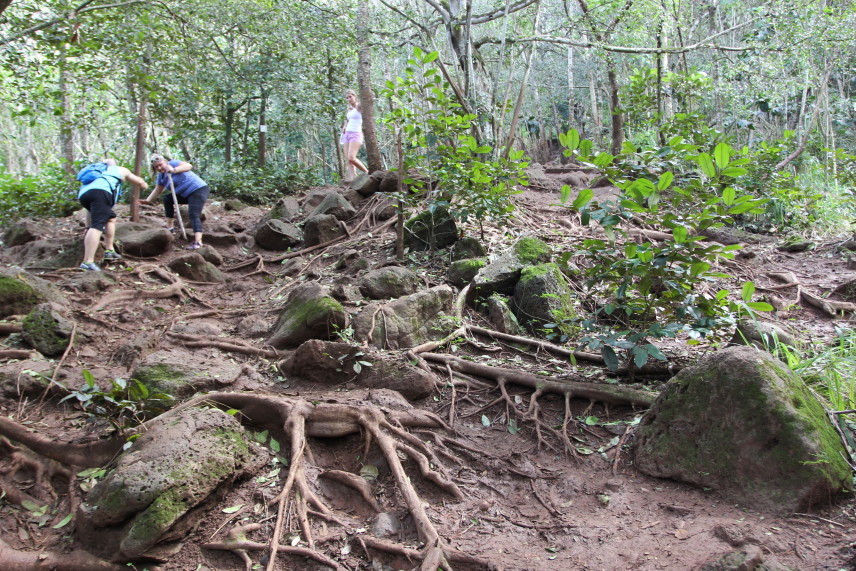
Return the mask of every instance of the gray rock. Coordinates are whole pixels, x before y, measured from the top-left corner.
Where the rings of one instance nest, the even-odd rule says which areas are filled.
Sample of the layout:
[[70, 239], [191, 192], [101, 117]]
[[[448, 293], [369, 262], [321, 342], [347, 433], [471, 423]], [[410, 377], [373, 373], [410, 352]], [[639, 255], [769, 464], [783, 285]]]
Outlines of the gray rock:
[[425, 342], [440, 339], [455, 329], [455, 320], [451, 317], [453, 313], [454, 293], [450, 286], [441, 285], [409, 295], [387, 303], [370, 303], [354, 319], [353, 326], [356, 339], [384, 349], [395, 349], [413, 347]]
[[343, 235], [344, 231], [341, 227], [338, 220], [333, 215], [318, 215], [308, 217], [304, 224], [304, 246], [309, 247], [330, 241]]
[[154, 257], [162, 254], [170, 249], [174, 241], [173, 235], [165, 228], [154, 227], [131, 223], [120, 224], [116, 227], [116, 238], [121, 242], [123, 252], [136, 257]]
[[24, 220], [10, 225], [3, 234], [3, 242], [4, 246], [9, 247], [19, 246], [37, 239], [40, 234], [40, 228], [35, 222], [28, 220]]
[[303, 239], [302, 233], [298, 227], [291, 223], [276, 219], [272, 219], [261, 223], [256, 229], [254, 236], [257, 245], [263, 249], [275, 251], [284, 251], [299, 244]]
[[326, 195], [322, 201], [309, 215], [309, 217], [321, 215], [332, 215], [338, 220], [344, 221], [350, 219], [356, 214], [356, 210], [351, 203], [340, 194], [334, 192]]
[[164, 349], [147, 354], [132, 372], [132, 378], [137, 379], [152, 391], [167, 394], [177, 398], [186, 398], [199, 391], [223, 388], [233, 382], [241, 373], [240, 365], [228, 360], [213, 359], [202, 352], [188, 352], [176, 349]]
[[328, 339], [347, 326], [348, 317], [341, 304], [330, 295], [328, 288], [313, 282], [309, 282], [297, 286], [290, 292], [277, 321], [272, 334], [267, 343], [276, 348], [294, 347], [310, 339]]
[[447, 208], [437, 208], [432, 212], [427, 210], [413, 217], [405, 222], [405, 234], [404, 239], [405, 247], [412, 251], [420, 251], [441, 249], [453, 245], [458, 239], [458, 231], [457, 226]]
[[463, 237], [456, 242], [451, 249], [451, 259], [454, 261], [475, 258], [485, 257], [487, 252], [481, 242], [475, 238], [471, 237]]
[[193, 251], [174, 258], [168, 265], [170, 269], [180, 276], [189, 280], [208, 283], [224, 283], [226, 279], [224, 274], [212, 264], [204, 259], [199, 253]]
[[363, 295], [370, 299], [391, 299], [414, 293], [423, 283], [422, 279], [409, 269], [398, 266], [389, 266], [369, 271], [358, 280], [358, 286]]
[[525, 266], [521, 272], [521, 276], [515, 287], [512, 307], [519, 323], [523, 324], [531, 333], [543, 333], [544, 325], [550, 323], [557, 324], [577, 317], [577, 313], [574, 307], [573, 298], [574, 293], [568, 285], [559, 269], [555, 264], [550, 263], [533, 266]]
[[519, 334], [521, 331], [517, 318], [512, 311], [504, 297], [498, 294], [494, 294], [485, 300], [484, 312], [493, 329], [500, 332], [515, 335]]
[[634, 452], [636, 468], [650, 476], [673, 479], [717, 490], [730, 499], [756, 509], [779, 513], [804, 511], [827, 505], [831, 498], [852, 485], [850, 468], [845, 460], [846, 452], [822, 405], [801, 380], [781, 363], [765, 352], [750, 347], [730, 347], [702, 358], [696, 365], [684, 369], [669, 382], [655, 403], [644, 416], [637, 430]]
[[463, 259], [452, 262], [447, 270], [446, 278], [450, 283], [459, 288], [463, 288], [473, 280], [478, 273], [487, 263], [487, 258], [476, 258], [472, 259]]
[[730, 342], [733, 344], [744, 345], [752, 345], [760, 349], [771, 351], [775, 349], [776, 342], [786, 345], [792, 348], [797, 347], [797, 340], [793, 335], [778, 325], [770, 322], [750, 319], [741, 319], [738, 322], [734, 333]]
[[22, 322], [22, 337], [28, 344], [41, 353], [47, 356], [60, 356], [65, 350], [69, 344], [74, 326], [74, 322], [66, 312], [62, 306], [51, 303], [42, 303], [33, 308]]
[[302, 211], [300, 205], [296, 198], [289, 196], [281, 199], [273, 206], [268, 215], [268, 219], [277, 219], [286, 222], [292, 222], [302, 215]]
[[192, 510], [201, 504], [221, 486], [244, 474], [259, 468], [266, 462], [268, 455], [244, 436], [244, 430], [235, 418], [219, 410], [205, 407], [189, 409], [150, 421], [146, 430], [118, 460], [113, 471], [93, 488], [77, 511], [75, 520], [78, 539], [92, 551], [113, 561], [126, 561], [142, 557], [165, 537], [187, 531], [197, 518]]
[[476, 274], [472, 281], [472, 286], [468, 295], [468, 300], [472, 302], [487, 298], [496, 293], [512, 296], [524, 266], [533, 265], [549, 262], [551, 254], [549, 246], [539, 239], [530, 237], [522, 237], [511, 248], [492, 260]]
[[350, 184], [350, 188], [356, 191], [363, 197], [368, 197], [374, 194], [378, 191], [381, 182], [385, 175], [385, 171], [376, 171], [366, 177], [356, 177]]
[[302, 207], [305, 211], [309, 212], [314, 209], [330, 194], [336, 194], [336, 190], [331, 188], [314, 188], [303, 198]]

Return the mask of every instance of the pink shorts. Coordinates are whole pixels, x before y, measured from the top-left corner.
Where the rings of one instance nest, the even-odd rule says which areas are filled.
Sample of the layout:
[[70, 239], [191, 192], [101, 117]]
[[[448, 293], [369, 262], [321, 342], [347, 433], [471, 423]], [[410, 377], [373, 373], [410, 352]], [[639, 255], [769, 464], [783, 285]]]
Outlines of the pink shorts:
[[361, 132], [346, 131], [342, 136], [341, 140], [342, 144], [352, 143], [354, 142], [362, 144], [363, 140], [363, 136]]

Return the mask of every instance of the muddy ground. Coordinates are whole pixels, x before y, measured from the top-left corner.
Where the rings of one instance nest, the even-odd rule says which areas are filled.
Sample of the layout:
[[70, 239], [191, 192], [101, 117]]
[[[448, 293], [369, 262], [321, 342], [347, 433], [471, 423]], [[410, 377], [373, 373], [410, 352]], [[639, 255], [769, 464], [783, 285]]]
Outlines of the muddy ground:
[[[442, 390], [415, 404], [453, 423], [453, 431], [442, 431], [443, 449], [428, 431], [415, 433], [445, 454], [438, 454], [465, 495], [459, 502], [415, 473], [410, 477], [428, 506], [428, 514], [450, 546], [506, 570], [693, 570], [732, 551], [746, 550], [774, 569], [831, 570], [856, 568], [856, 503], [851, 497], [808, 514], [783, 517], [758, 512], [723, 500], [716, 492], [637, 474], [629, 451], [633, 422], [645, 411], [610, 407], [586, 401], [572, 401], [576, 454], [567, 454], [548, 436], [540, 448], [531, 424], [509, 431], [506, 404], [483, 408], [498, 396], [496, 388], [467, 391]], [[219, 285], [186, 284], [202, 304], [175, 298], [119, 303], [92, 314], [88, 311], [106, 292], [85, 292], [74, 286], [79, 269], [36, 272], [66, 291], [86, 342], [77, 342], [62, 363], [57, 379], [70, 387], [83, 385], [82, 369], [90, 370], [99, 381], [129, 376], [132, 365], [116, 351], [138, 332], [180, 330], [188, 334], [236, 338], [237, 323], [248, 315], [273, 324], [277, 299], [295, 279], [278, 277], [279, 264], [228, 269], [259, 253], [271, 258], [273, 253], [233, 246], [219, 249], [229, 280]], [[378, 457], [361, 458], [361, 439], [356, 436], [310, 443], [317, 464], [357, 473], [366, 464], [382, 466], [373, 491], [385, 514], [381, 520], [349, 487], [310, 478], [347, 526], [315, 520], [317, 549], [350, 570], [418, 568], [418, 563], [360, 546], [359, 537], [386, 527], [390, 541], [417, 548], [413, 527], [394, 485]], [[234, 553], [203, 548], [203, 544], [221, 540], [233, 525], [258, 521], [262, 526], [249, 537], [267, 543], [276, 522], [275, 512], [261, 500], [281, 488], [285, 471], [270, 463], [257, 475], [237, 482], [204, 512], [201, 522], [166, 563], [146, 567], [168, 570], [239, 570], [244, 565]], [[811, 252], [780, 252], [773, 237], [747, 247], [730, 270], [735, 284], [750, 279], [762, 288], [779, 284], [766, 275], [770, 272], [792, 271], [805, 289], [819, 295], [854, 277], [835, 241], [820, 242]], [[533, 188], [518, 197], [518, 213], [512, 227], [486, 229], [485, 244], [495, 253], [522, 234], [537, 234], [558, 251], [589, 233], [558, 206], [559, 191]], [[0, 499], [0, 535], [10, 547], [25, 551], [67, 551], [75, 545], [72, 522], [54, 530], [68, 508], [61, 494], [47, 520]], [[607, 379], [604, 369], [581, 362], [576, 366], [533, 349], [473, 337], [474, 343], [460, 342], [437, 350], [472, 355], [484, 363], [554, 376], [583, 375], [596, 382]], [[220, 390], [262, 390], [321, 400], [323, 395], [277, 373], [267, 359], [207, 347], [193, 348], [163, 336], [162, 345], [212, 362], [244, 364], [243, 373]], [[2, 399], [2, 413], [53, 439], [71, 440], [111, 429], [105, 422], [94, 422], [71, 404], [43, 401]], [[394, 232], [374, 230], [305, 257], [309, 263], [296, 279], [317, 279], [328, 284], [340, 276], [334, 265], [345, 250], [355, 248], [373, 268], [393, 260]], [[816, 345], [833, 338], [835, 326], [852, 326], [850, 315], [830, 318], [811, 306], [798, 305], [776, 317]], [[187, 245], [179, 238], [168, 253], [156, 259], [127, 258], [104, 268], [117, 282], [112, 291], [165, 285], [142, 279], [134, 270], [153, 264], [164, 266]], [[432, 286], [443, 282], [447, 255], [413, 255], [405, 262]], [[45, 236], [79, 241], [84, 227], [78, 215], [39, 222]], [[208, 207], [209, 223], [217, 221], [252, 227], [262, 210], [225, 211], [213, 197]], [[673, 344], [666, 352], [677, 366], [716, 346]], [[561, 425], [563, 399], [549, 396], [540, 398], [542, 419]], [[276, 569], [327, 569], [303, 557], [279, 554]], [[281, 543], [300, 546], [295, 518], [288, 518]], [[511, 398], [524, 410], [532, 393], [512, 387]], [[666, 379], [635, 379], [639, 387], [654, 389]], [[250, 552], [256, 569], [268, 565], [263, 552]], [[146, 219], [160, 226], [157, 209], [145, 210]], [[478, 325], [487, 326], [481, 317], [468, 311], [465, 318]], [[15, 362], [4, 362], [2, 371], [21, 370]], [[6, 337], [5, 347], [17, 347], [15, 335]], [[21, 477], [15, 483], [23, 489], [33, 483]], [[785, 299], [795, 293], [786, 289], [775, 292]], [[467, 234], [479, 236], [477, 228], [467, 228]], [[3, 265], [13, 261], [4, 250]], [[261, 338], [246, 341], [261, 346]]]

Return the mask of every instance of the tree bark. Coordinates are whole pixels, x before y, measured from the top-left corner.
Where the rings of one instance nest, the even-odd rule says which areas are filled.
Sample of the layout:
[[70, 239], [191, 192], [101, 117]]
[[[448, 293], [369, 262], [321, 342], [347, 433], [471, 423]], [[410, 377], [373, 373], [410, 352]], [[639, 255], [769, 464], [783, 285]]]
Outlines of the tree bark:
[[71, 112], [69, 105], [68, 88], [69, 90], [69, 79], [68, 64], [65, 45], [64, 43], [59, 46], [60, 53], [59, 64], [59, 84], [61, 116], [60, 123], [60, 147], [62, 152], [63, 164], [63, 168], [67, 174], [70, 185], [74, 180], [74, 163], [73, 132]]
[[363, 133], [366, 147], [368, 168], [370, 173], [375, 171], [382, 170], [382, 163], [376, 134], [374, 114], [374, 97], [371, 87], [371, 47], [369, 43], [369, 2], [363, 2], [359, 9], [357, 27], [357, 33], [359, 46], [358, 55], [359, 59], [357, 74], [360, 96], [361, 110], [363, 117]]
[[258, 165], [261, 169], [265, 167], [266, 159], [266, 132], [267, 128], [266, 121], [266, 105], [267, 93], [263, 87], [261, 90], [261, 98], [259, 116], [259, 138], [258, 161]]
[[[133, 169], [134, 174], [138, 176], [142, 176], [142, 167], [144, 159], [144, 153], [147, 104], [148, 100], [147, 89], [141, 88], [141, 97], [138, 110], [137, 119], [137, 128], [135, 146], [135, 157]], [[140, 218], [140, 208], [137, 202], [140, 195], [140, 189], [137, 185], [132, 185], [130, 208], [130, 214], [132, 222], [138, 222]]]

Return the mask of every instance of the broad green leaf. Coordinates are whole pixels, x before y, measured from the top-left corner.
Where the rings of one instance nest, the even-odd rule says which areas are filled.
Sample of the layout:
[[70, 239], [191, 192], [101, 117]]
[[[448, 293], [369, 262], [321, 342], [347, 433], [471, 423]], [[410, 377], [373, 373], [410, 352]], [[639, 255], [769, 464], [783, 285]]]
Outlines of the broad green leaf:
[[729, 206], [733, 204], [736, 196], [736, 190], [732, 187], [728, 187], [723, 190], [722, 197], [723, 203]]
[[588, 139], [583, 139], [585, 140], [580, 141], [579, 147], [580, 155], [586, 157], [590, 156], [593, 145], [592, 141]]
[[510, 434], [516, 434], [520, 431], [518, 427], [515, 419], [510, 419], [507, 426], [507, 429]]
[[571, 188], [568, 184], [561, 186], [560, 195], [560, 200], [563, 205], [570, 199]]
[[271, 437], [270, 443], [271, 449], [275, 452], [280, 452], [281, 448], [280, 444], [279, 443], [276, 439], [272, 438]]
[[614, 156], [610, 154], [605, 152], [601, 152], [595, 157], [594, 162], [595, 165], [600, 168], [603, 168], [609, 165], [613, 160]]
[[598, 424], [599, 424], [600, 421], [598, 417], [589, 415], [591, 416], [586, 417], [584, 421], [586, 425], [590, 426], [594, 426]]
[[744, 302], [750, 302], [755, 291], [755, 286], [752, 281], [748, 281], [743, 284], [741, 293], [741, 297]]
[[590, 203], [594, 196], [594, 190], [586, 188], [579, 191], [577, 196], [572, 204], [572, 208], [579, 211]]
[[231, 514], [235, 513], [242, 508], [244, 504], [240, 504], [238, 505], [229, 507], [222, 509], [222, 512], [227, 514]]
[[652, 344], [648, 344], [646, 347], [649, 355], [657, 359], [666, 362], [667, 358], [661, 351], [658, 347]]
[[674, 241], [679, 244], [685, 242], [687, 238], [688, 234], [687, 228], [681, 225], [676, 225], [673, 229], [672, 233], [674, 238]]
[[703, 173], [709, 178], [713, 178], [716, 174], [716, 170], [712, 159], [710, 155], [706, 153], [700, 153], [698, 156], [698, 161]]
[[487, 427], [491, 426], [491, 422], [489, 418], [485, 415], [482, 415], [481, 420], [482, 425], [486, 427]]
[[362, 478], [368, 481], [373, 481], [377, 479], [379, 475], [379, 471], [377, 467], [372, 465], [365, 465], [361, 467], [359, 474]]
[[648, 352], [645, 347], [637, 346], [632, 349], [634, 364], [637, 368], [641, 368], [647, 363], [648, 359]]
[[715, 148], [714, 152], [714, 156], [717, 166], [720, 170], [725, 168], [729, 163], [732, 147], [726, 143], [719, 143]]
[[774, 308], [771, 304], [764, 302], [747, 302], [746, 305], [753, 310], [769, 312], [774, 310]]
[[423, 63], [428, 63], [432, 62], [437, 59], [439, 54], [438, 51], [433, 51], [425, 56], [423, 59]]
[[29, 500], [22, 500], [20, 505], [27, 510], [33, 512], [37, 512], [42, 508], [39, 505]]
[[674, 178], [674, 174], [670, 171], [666, 171], [660, 175], [657, 186], [658, 190], [662, 191], [667, 189], [671, 184]]
[[570, 129], [567, 135], [567, 146], [571, 151], [575, 150], [579, 147], [580, 141], [580, 137], [579, 132], [575, 129]]
[[747, 174], [749, 170], [739, 167], [729, 166], [724, 169], [721, 172], [722, 175], [734, 178]]
[[615, 372], [618, 368], [619, 364], [618, 358], [613, 348], [609, 346], [604, 345], [601, 350], [601, 354], [608, 369]]

